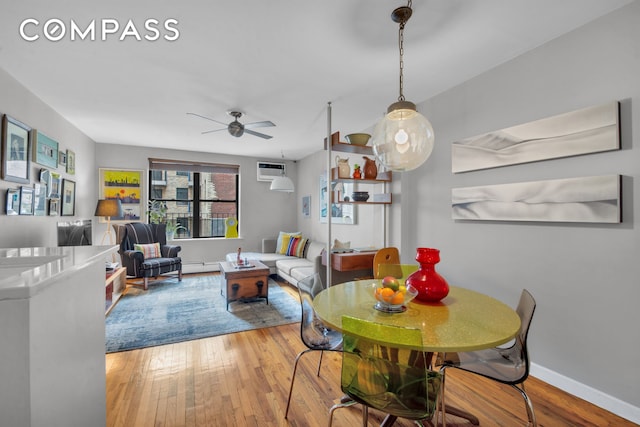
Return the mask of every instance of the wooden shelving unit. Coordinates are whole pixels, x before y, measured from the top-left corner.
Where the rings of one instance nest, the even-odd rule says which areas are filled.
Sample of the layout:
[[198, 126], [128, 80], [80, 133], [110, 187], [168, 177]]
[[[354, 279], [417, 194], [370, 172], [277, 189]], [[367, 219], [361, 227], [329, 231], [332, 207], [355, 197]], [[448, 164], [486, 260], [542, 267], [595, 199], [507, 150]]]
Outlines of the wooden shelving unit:
[[[331, 141], [331, 150], [333, 151], [349, 153], [354, 154], [373, 155], [373, 151], [372, 147], [368, 146], [361, 146], [355, 145], [340, 141], [340, 132], [336, 132], [332, 134]], [[324, 138], [324, 149], [327, 150], [327, 138]]]
[[[392, 171], [381, 172], [378, 174], [377, 179], [365, 179], [343, 178], [338, 178], [338, 171], [336, 167], [331, 169], [332, 182], [352, 183], [375, 184], [380, 184], [392, 182]], [[351, 201], [336, 200], [332, 193], [332, 203], [337, 204], [346, 204], [369, 205], [392, 204], [392, 193], [375, 193], [370, 195], [370, 198], [366, 201], [359, 202], [350, 200]]]
[[106, 290], [105, 315], [107, 315], [115, 305], [117, 303], [126, 287], [126, 267], [120, 267], [112, 271], [106, 273], [105, 290]]
[[[342, 152], [353, 154], [373, 155], [373, 149], [369, 146], [359, 146], [340, 141], [340, 132], [334, 132], [331, 136], [331, 151]], [[392, 171], [379, 172], [376, 179], [367, 179], [339, 178], [337, 168], [331, 168], [331, 182], [374, 184], [382, 184], [392, 182]], [[377, 194], [371, 194], [369, 200], [363, 202], [336, 200], [332, 194], [332, 203], [337, 204], [377, 205], [392, 204], [392, 197], [391, 193], [379, 193]], [[324, 140], [324, 148], [327, 149], [327, 137]]]

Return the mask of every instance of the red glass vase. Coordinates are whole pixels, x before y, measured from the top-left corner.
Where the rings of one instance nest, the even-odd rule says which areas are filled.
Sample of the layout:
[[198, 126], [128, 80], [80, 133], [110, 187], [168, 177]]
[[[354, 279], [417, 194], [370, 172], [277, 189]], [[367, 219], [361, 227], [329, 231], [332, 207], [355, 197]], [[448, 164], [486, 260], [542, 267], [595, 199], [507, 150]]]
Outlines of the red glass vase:
[[446, 280], [439, 274], [435, 270], [435, 266], [440, 260], [439, 250], [431, 248], [417, 248], [416, 261], [420, 264], [420, 268], [406, 279], [406, 284], [415, 287], [418, 291], [417, 300], [424, 302], [438, 302], [447, 296], [449, 292], [449, 286]]

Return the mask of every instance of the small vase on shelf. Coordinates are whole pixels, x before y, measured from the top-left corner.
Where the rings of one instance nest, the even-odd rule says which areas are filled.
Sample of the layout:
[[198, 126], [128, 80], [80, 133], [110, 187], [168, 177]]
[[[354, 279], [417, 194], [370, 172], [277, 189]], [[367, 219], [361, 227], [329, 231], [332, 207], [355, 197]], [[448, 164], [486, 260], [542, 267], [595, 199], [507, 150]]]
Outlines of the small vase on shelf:
[[376, 165], [375, 160], [371, 159], [366, 156], [362, 156], [365, 161], [364, 168], [363, 167], [364, 173], [364, 179], [376, 179], [378, 174], [378, 170]]
[[358, 164], [355, 164], [354, 167], [353, 178], [356, 179], [361, 179], [362, 177], [362, 175], [360, 167]]
[[439, 250], [431, 248], [417, 248], [416, 261], [420, 264], [420, 268], [406, 279], [406, 284], [414, 287], [419, 291], [415, 299], [424, 302], [438, 302], [447, 296], [449, 292], [449, 286], [446, 280], [439, 274], [435, 270], [435, 265], [440, 261]]

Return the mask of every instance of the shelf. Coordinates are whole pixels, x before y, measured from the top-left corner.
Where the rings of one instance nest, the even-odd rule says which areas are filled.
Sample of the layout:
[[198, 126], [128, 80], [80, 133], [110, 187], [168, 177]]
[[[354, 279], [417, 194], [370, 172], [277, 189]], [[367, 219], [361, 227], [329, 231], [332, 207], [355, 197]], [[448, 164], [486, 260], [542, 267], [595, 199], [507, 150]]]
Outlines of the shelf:
[[[332, 151], [349, 153], [356, 154], [373, 155], [373, 150], [371, 146], [361, 146], [355, 145], [340, 141], [340, 132], [336, 132], [331, 135], [331, 149]], [[324, 149], [327, 150], [327, 138], [324, 138]]]
[[392, 171], [379, 172], [376, 179], [366, 179], [344, 178], [338, 178], [338, 169], [333, 167], [331, 171], [332, 177], [332, 182], [366, 183], [373, 184], [388, 182], [392, 182]]
[[105, 315], [107, 315], [115, 305], [121, 297], [126, 286], [126, 267], [120, 267], [106, 273], [105, 290], [106, 288]]
[[[332, 204], [357, 205], [384, 205], [392, 203], [392, 193], [382, 193], [380, 194], [376, 194], [370, 195], [370, 198], [366, 201], [361, 202], [353, 201], [341, 201], [332, 199]], [[348, 195], [350, 198], [352, 196]]]

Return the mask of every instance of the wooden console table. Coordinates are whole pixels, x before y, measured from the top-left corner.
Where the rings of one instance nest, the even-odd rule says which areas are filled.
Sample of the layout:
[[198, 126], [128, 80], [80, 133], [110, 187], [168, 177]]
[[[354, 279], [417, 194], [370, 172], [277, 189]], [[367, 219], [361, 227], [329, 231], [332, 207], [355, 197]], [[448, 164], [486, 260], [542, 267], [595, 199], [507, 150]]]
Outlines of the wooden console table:
[[[356, 252], [336, 253], [332, 253], [331, 263], [334, 270], [345, 272], [348, 271], [371, 270], [371, 275], [373, 268], [373, 261], [376, 251], [372, 251], [370, 252]], [[326, 252], [323, 252], [322, 257], [322, 261], [323, 265], [326, 265]]]
[[105, 315], [107, 315], [117, 302], [121, 296], [126, 286], [126, 267], [120, 267], [114, 270], [106, 272], [105, 294]]

